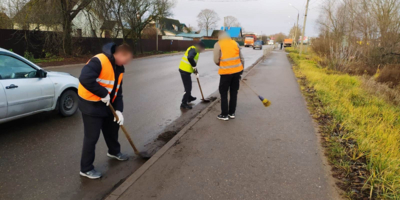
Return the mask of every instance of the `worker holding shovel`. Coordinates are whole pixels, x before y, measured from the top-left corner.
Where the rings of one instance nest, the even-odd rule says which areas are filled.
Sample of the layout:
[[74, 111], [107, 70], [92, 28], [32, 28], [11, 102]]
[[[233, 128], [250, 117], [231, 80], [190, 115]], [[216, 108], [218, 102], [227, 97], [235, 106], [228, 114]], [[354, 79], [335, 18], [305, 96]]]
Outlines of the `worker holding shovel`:
[[[108, 147], [108, 151], [107, 156], [121, 161], [128, 160], [127, 156], [120, 152], [120, 145], [118, 141], [118, 135], [119, 127], [123, 125], [124, 119], [123, 114], [122, 83], [124, 71], [124, 65], [128, 64], [132, 59], [133, 55], [130, 46], [123, 44], [118, 46], [113, 43], [109, 43], [103, 47], [103, 53], [94, 56], [83, 68], [79, 80], [78, 94], [80, 98], [79, 107], [81, 111], [84, 124], [84, 138], [81, 161], [80, 175], [92, 179], [96, 179], [101, 177], [101, 173], [95, 170], [93, 164], [95, 157], [95, 149], [101, 130]], [[115, 108], [115, 112], [111, 112], [110, 108]]]
[[[184, 87], [185, 91], [184, 95], [183, 96], [181, 104], [181, 108], [186, 109], [193, 109], [191, 108], [193, 107], [188, 104], [189, 103], [196, 100], [196, 98], [191, 95], [192, 86], [191, 75], [194, 72], [197, 77], [197, 81], [199, 76], [196, 66], [199, 58], [199, 54], [205, 50], [205, 45], [202, 41], [197, 44], [189, 47], [182, 58], [179, 67], [179, 72], [180, 72]], [[203, 99], [204, 101], [204, 96]]]

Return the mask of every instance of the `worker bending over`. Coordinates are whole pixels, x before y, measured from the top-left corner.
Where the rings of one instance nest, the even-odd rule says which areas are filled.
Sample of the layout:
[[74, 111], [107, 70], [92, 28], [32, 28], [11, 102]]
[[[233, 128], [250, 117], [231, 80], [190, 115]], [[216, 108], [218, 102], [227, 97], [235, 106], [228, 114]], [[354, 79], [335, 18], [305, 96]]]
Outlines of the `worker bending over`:
[[[117, 46], [113, 43], [109, 43], [103, 47], [103, 53], [94, 56], [83, 68], [80, 75], [78, 93], [80, 97], [79, 105], [82, 115], [84, 126], [84, 138], [81, 161], [80, 175], [92, 179], [96, 179], [101, 177], [101, 173], [95, 170], [93, 164], [95, 157], [95, 149], [101, 130], [108, 147], [108, 151], [107, 156], [121, 161], [128, 160], [127, 156], [121, 153], [118, 138], [119, 125], [123, 125], [124, 119], [122, 114], [123, 109], [122, 83], [124, 71], [124, 65], [128, 64], [132, 59], [132, 54], [130, 46], [125, 44]], [[109, 103], [115, 108], [118, 118], [118, 122], [114, 117], [109, 107]]]
[[[238, 43], [230, 38], [230, 36], [225, 32], [223, 31], [219, 33], [218, 40], [219, 40], [214, 46], [214, 62], [219, 66], [220, 82], [219, 86], [219, 90], [221, 97], [221, 114], [216, 117], [219, 119], [224, 120], [235, 119], [235, 114], [237, 102], [237, 96], [239, 88], [241, 76], [243, 72], [244, 66], [244, 59], [241, 53], [240, 47]], [[228, 105], [228, 91], [230, 92], [230, 96], [229, 107]]]
[[188, 109], [192, 109], [192, 106], [191, 106], [187, 104], [193, 101], [197, 99], [191, 95], [192, 86], [191, 75], [193, 72], [198, 77], [199, 75], [197, 69], [197, 63], [199, 58], [199, 54], [205, 49], [205, 45], [202, 41], [197, 44], [189, 47], [182, 58], [179, 67], [179, 72], [180, 72], [184, 87], [185, 92], [183, 96], [181, 104], [181, 108]]

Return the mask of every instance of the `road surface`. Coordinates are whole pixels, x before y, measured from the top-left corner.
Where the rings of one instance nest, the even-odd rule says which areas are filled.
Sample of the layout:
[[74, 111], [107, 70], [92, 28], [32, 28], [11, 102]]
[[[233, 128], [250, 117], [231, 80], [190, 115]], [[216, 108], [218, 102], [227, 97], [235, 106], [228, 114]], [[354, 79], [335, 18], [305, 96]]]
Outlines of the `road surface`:
[[[102, 172], [104, 176], [101, 180], [88, 180], [79, 176], [79, 166], [83, 137], [83, 126], [80, 112], [70, 118], [63, 118], [51, 112], [36, 115], [0, 125], [0, 199], [38, 199], [42, 200], [51, 199], [100, 199], [109, 192], [119, 183], [143, 164], [142, 160], [135, 158], [131, 148], [122, 134], [120, 134], [121, 139], [122, 151], [132, 158], [128, 161], [123, 163], [109, 159], [106, 155], [107, 149], [102, 135], [97, 144], [95, 165], [96, 169]], [[124, 90], [125, 115], [125, 125], [139, 149], [143, 149], [177, 120], [183, 124], [197, 113], [199, 109], [205, 107], [199, 100], [195, 102], [197, 110], [182, 112], [179, 107], [183, 92], [183, 87], [178, 69], [179, 62], [182, 55], [174, 55], [155, 58], [146, 58], [134, 60], [126, 69], [123, 86]], [[212, 61], [212, 51], [207, 51], [200, 55], [198, 68], [204, 94], [208, 96], [218, 89], [219, 76], [217, 72], [218, 68]], [[242, 48], [247, 68], [262, 56], [262, 51], [249, 48]], [[77, 77], [80, 73], [81, 66], [51, 68], [50, 70], [67, 72]], [[199, 98], [200, 94], [194, 78], [193, 81], [193, 95]]]

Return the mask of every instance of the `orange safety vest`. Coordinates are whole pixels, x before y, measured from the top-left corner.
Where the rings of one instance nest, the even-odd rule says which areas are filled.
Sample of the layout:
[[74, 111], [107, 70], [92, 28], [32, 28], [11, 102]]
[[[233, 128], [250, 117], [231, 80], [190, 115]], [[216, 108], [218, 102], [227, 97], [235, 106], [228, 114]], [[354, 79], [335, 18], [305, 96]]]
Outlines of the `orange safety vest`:
[[[102, 68], [101, 72], [99, 76], [96, 80], [96, 81], [107, 90], [110, 95], [115, 85], [115, 76], [113, 67], [108, 57], [104, 54], [99, 54], [95, 56], [93, 56], [100, 60]], [[91, 101], [96, 102], [101, 100], [101, 97], [99, 97], [89, 91], [80, 83], [79, 84], [78, 91], [78, 95], [82, 98], [88, 101]], [[123, 78], [123, 73], [121, 73], [118, 79], [118, 84], [116, 88], [112, 102], [114, 102], [114, 101], [117, 96], [119, 88]]]
[[218, 42], [220, 46], [221, 50], [221, 55], [220, 59], [219, 72], [220, 75], [224, 75], [237, 73], [243, 71], [244, 68], [241, 62], [240, 57], [240, 50], [237, 43], [234, 40], [230, 39], [225, 39]]

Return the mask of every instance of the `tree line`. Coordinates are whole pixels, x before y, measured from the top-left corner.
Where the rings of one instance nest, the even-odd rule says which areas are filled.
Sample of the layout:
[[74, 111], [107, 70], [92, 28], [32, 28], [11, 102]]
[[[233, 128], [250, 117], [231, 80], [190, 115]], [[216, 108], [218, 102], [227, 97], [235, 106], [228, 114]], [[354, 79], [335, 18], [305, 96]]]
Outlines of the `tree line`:
[[124, 40], [132, 40], [134, 44], [140, 45], [140, 39], [142, 39], [143, 30], [152, 22], [172, 15], [172, 9], [175, 4], [175, 0], [9, 0], [1, 5], [0, 11], [5, 13], [12, 17], [13, 22], [18, 24], [19, 28], [27, 30], [40, 30], [44, 28], [60, 33], [59, 37], [49, 36], [48, 38], [61, 38], [62, 52], [66, 55], [71, 55], [73, 50], [72, 33], [73, 21], [79, 14], [83, 14], [90, 23], [93, 37], [99, 37], [96, 32], [96, 28], [100, 28], [97, 20], [102, 18], [102, 21], [112, 21], [118, 24], [117, 29], [115, 34], [120, 34]]
[[320, 36], [312, 41], [312, 48], [322, 59], [321, 64], [336, 70], [359, 74], [367, 73], [371, 75], [377, 73], [378, 77], [378, 81], [389, 82], [393, 85], [400, 84], [400, 0], [328, 0], [321, 7], [322, 10], [319, 22]]

